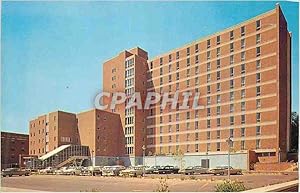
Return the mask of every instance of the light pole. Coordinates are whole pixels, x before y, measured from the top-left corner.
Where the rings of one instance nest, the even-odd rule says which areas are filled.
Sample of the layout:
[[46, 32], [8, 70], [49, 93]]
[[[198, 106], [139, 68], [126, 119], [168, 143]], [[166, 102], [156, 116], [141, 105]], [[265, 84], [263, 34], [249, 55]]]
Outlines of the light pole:
[[91, 173], [93, 177], [94, 175], [94, 150], [91, 151], [92, 154], [91, 154], [92, 168], [92, 172]]
[[230, 180], [230, 157], [231, 143], [234, 141], [230, 138], [232, 137], [229, 137], [226, 142], [228, 143], [228, 180]]
[[143, 153], [143, 178], [145, 175], [145, 152], [146, 148], [144, 144], [142, 147]]
[[280, 164], [281, 160], [281, 150], [279, 146], [278, 151], [278, 161]]

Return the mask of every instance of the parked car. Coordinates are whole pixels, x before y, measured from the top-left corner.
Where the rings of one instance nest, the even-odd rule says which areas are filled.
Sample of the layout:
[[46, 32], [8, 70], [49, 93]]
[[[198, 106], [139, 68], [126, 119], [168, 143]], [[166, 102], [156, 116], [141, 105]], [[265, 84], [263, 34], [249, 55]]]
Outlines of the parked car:
[[7, 168], [1, 171], [1, 175], [4, 177], [8, 176], [10, 177], [14, 175], [23, 176], [21, 175], [28, 176], [32, 173], [28, 170], [17, 168]]
[[127, 169], [120, 171], [119, 177], [120, 176], [126, 176], [133, 177], [142, 176], [143, 174], [143, 167], [141, 166], [130, 166], [132, 167], [128, 167]]
[[179, 170], [179, 169], [178, 167], [170, 166], [163, 166], [158, 168], [156, 169], [158, 170], [154, 170], [153, 173], [164, 174], [170, 174], [172, 173], [177, 174]]
[[102, 170], [102, 175], [105, 176], [117, 176], [121, 173], [119, 172], [126, 169], [124, 166], [118, 165], [114, 165], [116, 166], [104, 166]]
[[[228, 166], [219, 166], [213, 169], [209, 170], [209, 173], [216, 175], [227, 175], [228, 173]], [[230, 166], [229, 169], [231, 175], [238, 175], [242, 174], [242, 170], [240, 169], [235, 169]]]
[[60, 168], [55, 170], [54, 173], [58, 175], [60, 175], [64, 174], [67, 168], [68, 167], [62, 167]]
[[209, 169], [208, 168], [204, 168], [200, 166], [190, 166], [184, 169], [180, 170], [179, 169], [179, 173], [187, 175], [196, 174], [204, 174], [208, 173]]
[[46, 167], [48, 168], [42, 169], [39, 170], [39, 174], [51, 174], [55, 172], [55, 169], [51, 167]]
[[161, 167], [159, 166], [152, 166], [150, 167], [145, 168], [145, 173], [148, 174], [153, 174], [154, 172], [155, 171], [159, 170], [157, 169]]
[[81, 171], [81, 168], [80, 167], [76, 167], [73, 166], [69, 167], [63, 170], [63, 174], [68, 175], [80, 175]]
[[91, 175], [95, 176], [98, 175], [102, 175], [102, 166], [90, 166], [89, 165], [88, 170], [90, 174]]

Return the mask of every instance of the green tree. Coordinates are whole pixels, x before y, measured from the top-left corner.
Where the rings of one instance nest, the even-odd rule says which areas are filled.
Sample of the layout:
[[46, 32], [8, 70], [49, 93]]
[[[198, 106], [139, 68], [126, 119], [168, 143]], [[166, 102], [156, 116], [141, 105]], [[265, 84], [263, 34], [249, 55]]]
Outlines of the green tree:
[[298, 152], [298, 144], [299, 128], [299, 116], [297, 112], [293, 112], [291, 115], [291, 142], [290, 146], [291, 152]]

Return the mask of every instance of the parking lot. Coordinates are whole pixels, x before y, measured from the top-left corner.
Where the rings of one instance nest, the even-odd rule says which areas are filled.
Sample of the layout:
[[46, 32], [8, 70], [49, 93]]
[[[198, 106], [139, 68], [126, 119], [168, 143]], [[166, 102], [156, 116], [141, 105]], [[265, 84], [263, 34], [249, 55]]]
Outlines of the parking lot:
[[[223, 179], [226, 179], [226, 176], [200, 175], [195, 175], [189, 176], [178, 174], [163, 175], [153, 174], [148, 174], [145, 178], [135, 177], [128, 178], [120, 177], [85, 176], [48, 175], [38, 175], [9, 177], [1, 178], [2, 186], [2, 191], [34, 191], [32, 190], [42, 191], [102, 191], [110, 192], [115, 191], [137, 191], [135, 192], [144, 191], [155, 191], [159, 185], [160, 177], [166, 178], [167, 183], [170, 191], [182, 192], [183, 191], [198, 192], [196, 191], [204, 192], [215, 191], [215, 185]], [[264, 174], [248, 174], [231, 176], [231, 179], [235, 179], [244, 182], [246, 188], [251, 189], [264, 186], [298, 179], [298, 172], [288, 172], [290, 173]]]

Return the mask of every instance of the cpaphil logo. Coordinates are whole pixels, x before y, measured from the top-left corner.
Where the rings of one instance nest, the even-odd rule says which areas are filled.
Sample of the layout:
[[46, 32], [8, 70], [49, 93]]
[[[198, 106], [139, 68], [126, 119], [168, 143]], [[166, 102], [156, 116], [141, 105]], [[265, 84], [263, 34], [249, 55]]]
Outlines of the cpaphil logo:
[[[116, 108], [116, 105], [125, 104], [125, 108], [128, 109], [135, 107], [138, 109], [150, 109], [151, 106], [155, 106], [159, 104], [161, 109], [165, 109], [169, 105], [173, 109], [178, 109], [182, 110], [191, 109], [204, 109], [203, 105], [199, 104], [200, 96], [199, 92], [194, 93], [190, 92], [180, 92], [178, 91], [174, 93], [168, 93], [168, 92], [160, 94], [155, 92], [148, 92], [144, 100], [142, 100], [141, 94], [140, 92], [136, 92], [131, 95], [127, 95], [122, 92], [108, 93], [110, 92], [101, 92], [96, 95], [94, 102], [95, 108], [102, 110], [111, 109], [111, 110]], [[108, 104], [104, 104], [104, 99], [109, 102]], [[179, 98], [183, 99], [179, 103]], [[145, 101], [143, 104], [142, 101]]]

